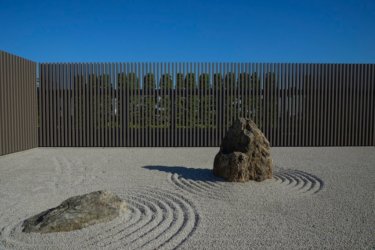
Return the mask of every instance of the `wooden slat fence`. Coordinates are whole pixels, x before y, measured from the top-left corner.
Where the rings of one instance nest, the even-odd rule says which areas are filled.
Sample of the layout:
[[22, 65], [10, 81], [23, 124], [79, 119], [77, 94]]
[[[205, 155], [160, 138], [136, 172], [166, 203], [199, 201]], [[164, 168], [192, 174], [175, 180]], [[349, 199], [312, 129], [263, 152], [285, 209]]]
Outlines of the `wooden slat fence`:
[[36, 79], [36, 63], [0, 50], [0, 155], [3, 155], [28, 149], [33, 148], [38, 146], [37, 114]]
[[236, 117], [242, 116], [252, 118], [270, 140], [272, 146], [375, 146], [374, 126], [375, 64], [303, 64], [261, 63], [58, 63], [42, 63], [40, 67], [40, 86], [38, 90], [39, 122], [39, 145], [45, 147], [192, 147], [219, 146], [225, 132]]

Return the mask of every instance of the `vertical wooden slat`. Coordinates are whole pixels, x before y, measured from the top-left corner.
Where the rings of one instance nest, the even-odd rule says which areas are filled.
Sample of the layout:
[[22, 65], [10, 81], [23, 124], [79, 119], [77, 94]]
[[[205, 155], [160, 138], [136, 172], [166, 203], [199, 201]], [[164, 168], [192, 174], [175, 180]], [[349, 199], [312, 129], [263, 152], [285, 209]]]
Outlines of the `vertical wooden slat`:
[[[127, 136], [128, 144], [129, 146], [133, 146], [133, 140], [134, 134], [130, 129], [131, 122], [133, 122], [133, 114], [129, 111], [133, 109], [133, 104], [130, 105], [130, 108], [127, 109]], [[127, 88], [126, 94], [127, 96], [126, 100], [129, 104], [131, 100], [130, 99], [130, 87], [129, 87], [131, 79], [130, 74], [132, 72], [132, 68], [129, 67], [131, 66], [128, 62], [126, 65], [128, 71], [129, 81], [126, 88]], [[135, 92], [135, 87], [134, 90]], [[133, 112], [132, 110], [131, 112]]]
[[297, 108], [298, 120], [297, 125], [298, 123], [297, 142], [297, 146], [302, 146], [303, 134], [302, 135], [303, 129], [303, 125], [302, 121], [303, 113], [303, 100], [302, 102], [303, 96], [302, 82], [303, 72], [303, 66], [302, 64], [298, 64], [297, 73], [298, 73], [297, 78]]
[[295, 146], [294, 140], [295, 136], [294, 129], [295, 129], [294, 118], [294, 91], [295, 71], [295, 65], [293, 62], [290, 66], [290, 70], [289, 95], [289, 145], [291, 146]]
[[310, 64], [304, 64], [303, 73], [302, 83], [303, 91], [304, 95], [303, 96], [304, 109], [303, 110], [303, 122], [304, 126], [303, 145], [306, 146], [310, 146], [309, 141], [310, 129], [308, 116], [309, 116], [310, 95], [310, 72], [309, 68]]
[[348, 111], [347, 106], [348, 108], [347, 95], [348, 91], [347, 84], [347, 76], [349, 72], [348, 71], [348, 65], [346, 64], [344, 64], [342, 68], [343, 70], [341, 74], [342, 76], [342, 87], [343, 91], [342, 108], [342, 112], [343, 116], [342, 117], [342, 121], [341, 121], [343, 125], [341, 136], [342, 140], [342, 145], [345, 146], [347, 145], [348, 136], [347, 133], [347, 127], [348, 127], [346, 122], [348, 113]]
[[326, 123], [325, 115], [327, 111], [326, 108], [326, 97], [325, 99], [326, 91], [326, 65], [324, 64], [322, 64], [320, 68], [320, 82], [321, 86], [320, 103], [320, 111], [319, 109], [320, 117], [320, 128], [319, 126], [320, 134], [320, 146], [326, 146], [325, 141], [325, 132], [326, 134], [325, 127], [325, 121]]
[[72, 144], [74, 147], [78, 147], [78, 143], [77, 137], [79, 136], [77, 132], [77, 94], [78, 96], [77, 89], [77, 82], [78, 84], [77, 78], [77, 74], [78, 68], [77, 63], [72, 63], [72, 70], [71, 74], [72, 80], [72, 118]]
[[21, 132], [23, 128], [20, 123], [20, 116], [21, 106], [19, 98], [18, 99], [19, 94], [20, 76], [18, 73], [20, 69], [19, 64], [19, 59], [17, 56], [13, 56], [13, 81], [12, 86], [13, 92], [12, 105], [14, 112], [13, 116], [14, 118], [12, 126], [13, 132], [13, 151], [11, 152], [16, 152], [21, 150], [20, 132]]
[[221, 142], [221, 141], [224, 137], [224, 131], [226, 127], [225, 112], [226, 112], [225, 105], [226, 86], [225, 85], [225, 63], [220, 62], [219, 73], [219, 79], [220, 101], [219, 110], [220, 108], [219, 117], [219, 130], [220, 134], [219, 139], [220, 137], [220, 144]]
[[277, 116], [278, 124], [278, 128], [277, 133], [278, 141], [277, 145], [280, 146], [282, 146], [283, 141], [282, 137], [283, 131], [283, 101], [282, 94], [283, 96], [284, 78], [284, 74], [283, 69], [284, 71], [284, 64], [280, 62], [278, 67], [279, 69], [279, 86], [277, 90], [277, 94], [276, 94], [278, 101], [278, 118]]
[[98, 91], [99, 87], [98, 80], [98, 65], [97, 63], [93, 63], [92, 74], [92, 88], [93, 102], [92, 106], [93, 110], [92, 112], [93, 114], [93, 146], [96, 147], [99, 145], [98, 132], [98, 100], [99, 102], [98, 95]]
[[104, 90], [105, 92], [105, 122], [104, 128], [105, 134], [104, 133], [105, 143], [105, 147], [109, 147], [110, 145], [110, 114], [111, 110], [110, 97], [110, 81], [111, 83], [110, 76], [110, 68], [109, 63], [104, 63], [105, 86]]
[[216, 100], [216, 109], [217, 107], [216, 114], [216, 133], [217, 139], [215, 143], [216, 143], [216, 146], [220, 146], [222, 138], [221, 137], [221, 97], [222, 93], [221, 86], [221, 63], [218, 62], [214, 64], [215, 66], [215, 71], [214, 71], [216, 75], [216, 80], [215, 79], [215, 74], [214, 77], [214, 83], [216, 87], [216, 95], [217, 93]]
[[335, 112], [336, 110], [334, 105], [335, 103], [335, 93], [334, 70], [334, 65], [332, 64], [331, 63], [329, 68], [330, 68], [329, 72], [330, 72], [329, 92], [329, 97], [330, 113], [329, 118], [328, 116], [330, 126], [329, 139], [329, 146], [333, 146], [334, 136], [335, 132], [336, 134], [336, 129], [334, 129], [335, 121]]
[[135, 142], [135, 146], [139, 147], [140, 145], [141, 137], [141, 133], [139, 133], [140, 128], [141, 130], [142, 124], [143, 100], [141, 90], [143, 89], [143, 85], [144, 83], [142, 75], [140, 73], [139, 67], [139, 63], [136, 63], [134, 64], [136, 75], [140, 82], [137, 92], [137, 98], [138, 96], [137, 104], [140, 106], [138, 110], [137, 123], [136, 122], [137, 125], [135, 130], [136, 132]]
[[352, 108], [351, 98], [352, 90], [353, 92], [351, 85], [351, 73], [352, 65], [350, 64], [348, 64], [346, 68], [345, 80], [346, 84], [345, 83], [346, 93], [346, 98], [345, 103], [346, 108], [345, 117], [345, 124], [346, 126], [345, 131], [345, 135], [346, 141], [345, 146], [347, 146], [351, 145], [351, 131], [350, 133], [351, 127], [350, 125], [351, 121], [351, 106]]
[[[201, 132], [205, 130], [205, 125], [203, 117], [205, 117], [204, 111], [205, 107], [204, 104], [206, 96], [204, 96], [203, 78], [203, 74], [204, 70], [203, 67], [203, 63], [194, 63], [194, 67], [193, 70], [195, 79], [197, 79], [197, 86], [193, 90], [194, 99], [193, 104], [194, 110], [192, 110], [193, 114], [191, 114], [194, 120], [193, 125], [193, 146], [197, 146], [202, 147], [205, 143], [206, 138], [205, 137], [205, 133]], [[195, 100], [197, 100], [197, 106], [195, 106]], [[202, 81], [202, 86], [200, 85]], [[197, 112], [197, 115], [194, 113]]]
[[16, 139], [17, 139], [16, 130], [17, 118], [18, 112], [17, 107], [17, 103], [15, 99], [16, 95], [16, 90], [15, 88], [17, 84], [16, 73], [16, 57], [12, 56], [11, 57], [11, 77], [10, 88], [11, 92], [10, 107], [15, 111], [14, 114], [10, 114], [9, 116], [11, 121], [10, 125], [11, 135], [10, 141], [11, 145], [11, 153], [16, 152], [17, 148], [16, 149], [17, 144]]
[[114, 124], [115, 122], [114, 129], [115, 130], [114, 133], [115, 138], [114, 141], [114, 146], [119, 147], [119, 137], [120, 133], [119, 128], [119, 88], [118, 83], [119, 83], [118, 79], [119, 75], [119, 65], [118, 63], [114, 63], [113, 66], [114, 73], [113, 74], [114, 78], [113, 79], [114, 90], [113, 88], [113, 95], [114, 101], [113, 99], [114, 105]]
[[40, 116], [41, 125], [40, 123], [41, 129], [40, 127], [41, 135], [41, 140], [42, 138], [41, 146], [45, 147], [46, 145], [46, 120], [47, 122], [46, 115], [46, 73], [45, 75], [46, 68], [45, 64], [41, 64], [40, 67], [40, 82], [41, 90], [40, 94], [41, 98]]
[[355, 145], [354, 140], [354, 136], [355, 130], [354, 125], [355, 121], [354, 116], [355, 118], [355, 110], [356, 94], [355, 96], [356, 87], [354, 83], [354, 80], [356, 72], [356, 65], [351, 64], [350, 66], [349, 77], [349, 90], [350, 88], [349, 96], [350, 94], [349, 101], [349, 106], [350, 104], [349, 111], [349, 137], [349, 146], [353, 146]]
[[75, 92], [76, 90], [75, 97], [75, 125], [76, 141], [76, 145], [77, 147], [81, 147], [82, 143], [82, 139], [81, 120], [81, 112], [80, 108], [81, 108], [80, 102], [81, 102], [81, 75], [81, 64], [76, 62], [75, 67]]
[[351, 65], [347, 63], [345, 73], [346, 71], [345, 78], [345, 113], [344, 111], [345, 117], [345, 123], [344, 121], [345, 127], [345, 131], [344, 135], [345, 141], [345, 146], [349, 146], [350, 144], [350, 114], [351, 116], [350, 110], [351, 106], [350, 99], [351, 92], [352, 92], [350, 83], [351, 69]]
[[87, 146], [92, 147], [93, 147], [93, 136], [94, 138], [93, 131], [93, 96], [94, 98], [92, 91], [93, 85], [92, 80], [93, 69], [92, 71], [93, 65], [92, 63], [89, 64], [87, 64], [86, 81], [87, 84], [86, 89], [87, 90], [86, 94], [88, 98], [87, 106], [88, 108], [87, 113], [88, 111], [88, 135]]
[[321, 90], [320, 85], [321, 87], [320, 80], [317, 78], [320, 78], [320, 73], [319, 64], [317, 64], [316, 63], [314, 72], [315, 76], [314, 83], [315, 87], [314, 106], [314, 113], [315, 131], [314, 129], [315, 134], [314, 137], [315, 141], [314, 146], [319, 146], [320, 144], [320, 119], [319, 115], [320, 105], [319, 107], [320, 100], [320, 96]]
[[67, 72], [68, 72], [67, 66], [64, 62], [62, 65], [63, 71], [63, 94], [64, 92], [63, 101], [63, 107], [64, 111], [63, 115], [64, 119], [64, 142], [63, 146], [66, 147], [68, 146], [68, 99], [69, 101], [68, 97], [69, 89]]
[[229, 126], [230, 120], [230, 99], [231, 101], [230, 92], [230, 73], [229, 75], [230, 69], [230, 65], [229, 63], [225, 63], [224, 66], [225, 66], [224, 71], [224, 80], [225, 88], [224, 103], [225, 103], [224, 107], [225, 113], [224, 111], [225, 117], [225, 124], [223, 132], [223, 136], [225, 136], [225, 134]]
[[24, 95], [26, 90], [27, 92], [29, 83], [27, 77], [28, 79], [28, 71], [27, 62], [25, 61], [22, 62], [20, 57], [17, 57], [17, 68], [16, 72], [18, 80], [17, 88], [16, 93], [16, 100], [18, 104], [18, 109], [19, 113], [17, 122], [20, 130], [16, 131], [18, 138], [18, 144], [17, 151], [23, 150], [29, 146], [29, 139], [30, 135], [28, 133], [27, 129], [30, 118], [24, 111], [27, 111], [29, 106], [27, 105], [30, 98], [31, 93], [30, 91], [28, 96]]
[[374, 104], [375, 98], [375, 66], [373, 63], [371, 66], [371, 103], [370, 108], [371, 106], [371, 113], [370, 111], [371, 116], [370, 119], [371, 123], [370, 126], [372, 131], [371, 132], [370, 137], [372, 138], [372, 142], [371, 146], [375, 146], [375, 121], [374, 123], [375, 117], [374, 110], [375, 102]]
[[330, 99], [329, 95], [330, 91], [329, 92], [330, 85], [329, 87], [330, 81], [330, 66], [329, 64], [325, 64], [325, 101], [324, 106], [325, 110], [324, 115], [324, 130], [323, 128], [324, 134], [324, 146], [329, 146], [330, 126], [330, 109], [331, 111], [330, 103]]
[[315, 64], [311, 64], [310, 67], [311, 72], [310, 89], [311, 90], [310, 93], [310, 116], [309, 114], [310, 120], [309, 118], [310, 123], [309, 125], [311, 130], [310, 137], [310, 144], [311, 146], [315, 146], [316, 140], [316, 119], [315, 115], [316, 105], [316, 66]]
[[359, 65], [357, 64], [353, 64], [354, 70], [352, 78], [352, 85], [354, 89], [353, 92], [353, 97], [354, 95], [353, 101], [352, 120], [353, 120], [352, 127], [352, 131], [351, 135], [352, 141], [352, 146], [358, 146], [358, 116], [359, 112], [358, 108], [359, 104], [358, 100], [359, 98], [358, 94], [359, 88], [358, 77]]
[[[23, 125], [22, 131], [21, 142], [22, 143], [21, 150], [24, 150], [31, 147], [32, 143], [31, 138], [32, 133], [31, 129], [31, 124], [32, 116], [31, 118], [32, 111], [31, 109], [33, 104], [31, 102], [33, 90], [30, 88], [32, 85], [32, 81], [30, 81], [30, 65], [29, 61], [26, 61], [19, 57], [19, 61], [21, 69], [24, 73], [22, 78], [19, 87], [18, 97], [20, 97], [22, 102], [21, 109], [22, 115], [20, 123]], [[26, 95], [27, 92], [30, 95]]]
[[[10, 56], [11, 66], [11, 70], [9, 86], [10, 92], [10, 108], [14, 109], [15, 105], [14, 98], [15, 100], [15, 90], [14, 90], [16, 78], [15, 80], [15, 58], [12, 56]], [[15, 122], [16, 115], [12, 114], [8, 114], [8, 115], [10, 122], [9, 126], [10, 130], [10, 142], [9, 140], [10, 146], [10, 151], [11, 153], [15, 152], [15, 126], [16, 120]]]
[[105, 135], [106, 125], [105, 127], [106, 117], [106, 102], [105, 93], [106, 95], [105, 87], [106, 89], [105, 63], [100, 63], [100, 70], [99, 68], [100, 75], [99, 73], [100, 79], [100, 90], [99, 94], [100, 102], [100, 111], [99, 109], [100, 117], [100, 145], [105, 148], [105, 139], [106, 141]]
[[210, 98], [210, 124], [209, 122], [210, 130], [210, 147], [215, 147], [216, 145], [215, 141], [216, 135], [216, 129], [215, 129], [217, 125], [215, 123], [216, 116], [215, 113], [217, 111], [216, 108], [216, 104], [215, 95], [213, 87], [213, 82], [214, 64], [212, 63], [208, 63], [208, 71], [209, 83], [208, 81], [209, 86], [209, 90], [208, 90]]
[[82, 142], [81, 146], [86, 147], [87, 147], [87, 142], [86, 144], [87, 138], [87, 130], [86, 128], [88, 119], [86, 115], [87, 115], [86, 95], [86, 63], [81, 63], [81, 103], [81, 117], [82, 137]]
[[42, 144], [42, 104], [41, 99], [42, 101], [42, 94], [41, 96], [42, 90], [41, 92], [42, 86], [42, 81], [41, 72], [42, 68], [40, 63], [38, 63], [38, 73], [39, 81], [38, 94], [37, 92], [38, 98], [38, 108], [37, 112], [38, 124], [38, 137], [37, 139], [38, 143], [38, 147], [40, 147], [42, 146], [41, 142]]
[[293, 85], [292, 89], [293, 93], [293, 112], [292, 110], [293, 116], [293, 146], [298, 146], [298, 131], [299, 127], [298, 120], [298, 107], [298, 82], [298, 64], [293, 64], [293, 72], [294, 70], [293, 78]]
[[70, 110], [71, 114], [70, 116], [71, 122], [71, 146], [75, 147], [77, 146], [76, 141], [76, 122], [75, 118], [76, 114], [76, 84], [75, 80], [76, 70], [76, 64], [71, 62], [70, 67], [71, 89], [71, 100], [70, 104], [71, 106]]
[[322, 111], [321, 113], [322, 105], [321, 106], [322, 98], [322, 76], [321, 65], [318, 64], [317, 67], [317, 72], [316, 70], [317, 77], [316, 82], [317, 80], [317, 107], [316, 111], [317, 127], [317, 132], [316, 134], [317, 138], [317, 142], [316, 146], [320, 146], [322, 145], [321, 140], [322, 142], [321, 129], [321, 125], [322, 121], [321, 117]]
[[110, 63], [109, 65], [110, 71], [110, 103], [111, 107], [110, 122], [109, 128], [110, 126], [110, 132], [109, 136], [110, 140], [110, 145], [111, 147], [115, 147], [116, 145], [116, 135], [115, 133], [116, 129], [115, 116], [115, 109], [116, 105], [114, 97], [115, 83], [115, 68], [114, 63]]
[[368, 86], [368, 66], [367, 64], [363, 64], [362, 66], [363, 78], [363, 86], [362, 90], [363, 96], [363, 100], [362, 106], [363, 104], [363, 109], [362, 134], [362, 146], [368, 146], [368, 129], [367, 131], [368, 125], [368, 117], [369, 119], [368, 112], [369, 107], [368, 104], [369, 91]]
[[61, 96], [62, 90], [61, 71], [61, 63], [58, 63], [57, 65], [56, 72], [55, 72], [57, 75], [57, 101], [56, 99], [57, 107], [57, 127], [56, 131], [57, 135], [57, 146], [60, 147], [62, 146], [61, 139], [62, 135], [61, 116]]
[[294, 121], [294, 91], [295, 71], [295, 65], [293, 62], [291, 65], [290, 63], [289, 75], [290, 73], [289, 80], [289, 88], [288, 107], [289, 111], [288, 120], [288, 145], [291, 146], [295, 146], [294, 139], [294, 128], [295, 130]]
[[369, 113], [370, 107], [370, 102], [371, 94], [370, 83], [371, 85], [370, 79], [370, 75], [369, 70], [371, 65], [365, 65], [364, 74], [365, 72], [365, 88], [364, 92], [366, 96], [366, 101], [365, 105], [366, 109], [365, 116], [366, 117], [365, 124], [364, 145], [366, 146], [370, 146], [370, 128], [370, 111]]
[[108, 63], [104, 63], [103, 67], [104, 83], [104, 108], [105, 112], [104, 119], [104, 145], [105, 147], [109, 147], [110, 146], [109, 136], [109, 132], [110, 126], [109, 128], [110, 114], [110, 110], [111, 110], [109, 97], [110, 87], [110, 78], [109, 65]]
[[19, 57], [14, 57], [14, 81], [13, 86], [14, 84], [13, 91], [14, 89], [13, 96], [13, 105], [15, 111], [14, 118], [14, 122], [13, 126], [14, 132], [14, 151], [12, 152], [17, 152], [21, 150], [22, 146], [21, 136], [23, 136], [23, 125], [24, 123], [21, 124], [20, 122], [22, 114], [22, 108], [23, 104], [19, 98], [20, 94], [19, 89], [20, 83], [23, 79], [22, 78], [22, 74], [23, 76], [25, 72], [24, 71], [21, 75], [19, 72], [20, 72], [20, 68]]
[[51, 66], [51, 73], [50, 71], [51, 76], [50, 80], [51, 92], [50, 99], [51, 97], [51, 108], [50, 112], [51, 116], [51, 125], [50, 129], [51, 137], [51, 144], [50, 146], [56, 147], [57, 140], [56, 139], [56, 130], [57, 126], [56, 111], [56, 94], [57, 90], [56, 77], [56, 65], [54, 62]]
[[10, 79], [10, 67], [11, 69], [10, 57], [6, 52], [4, 56], [5, 58], [5, 67], [4, 96], [3, 96], [5, 101], [4, 104], [4, 111], [5, 109], [4, 116], [4, 142], [5, 140], [4, 150], [5, 154], [7, 154], [11, 152], [9, 138], [10, 140], [9, 121], [10, 123], [9, 114], [9, 109], [10, 111], [9, 104], [9, 100], [10, 94], [9, 96], [10, 91], [9, 84], [11, 80]]
[[115, 147], [117, 146], [116, 141], [117, 143], [116, 137], [117, 139], [117, 124], [116, 119], [117, 113], [117, 106], [115, 97], [116, 85], [116, 78], [117, 80], [116, 73], [116, 68], [114, 63], [110, 63], [111, 71], [111, 104], [112, 108], [111, 117], [111, 128], [112, 132], [111, 137], [112, 139], [111, 143], [111, 147]]
[[124, 108], [124, 98], [123, 94], [125, 79], [124, 74], [125, 74], [124, 70], [123, 63], [118, 63], [117, 70], [117, 75], [118, 77], [117, 82], [118, 92], [117, 90], [118, 108], [118, 117], [119, 131], [118, 138], [119, 136], [119, 141], [118, 146], [122, 147], [126, 146], [124, 144], [124, 132], [125, 132], [123, 112]]
[[186, 63], [181, 63], [182, 81], [182, 92], [181, 94], [183, 102], [181, 116], [181, 131], [180, 129], [181, 137], [181, 146], [185, 145], [186, 146], [187, 146], [186, 133], [186, 115], [187, 105], [186, 86], [187, 88], [186, 81], [186, 73], [185, 66], [186, 68]]
[[99, 96], [100, 101], [99, 104], [100, 110], [99, 108], [100, 118], [100, 145], [101, 147], [105, 147], [105, 126], [106, 112], [105, 93], [106, 93], [105, 88], [106, 79], [105, 78], [105, 64], [100, 62], [99, 67], [100, 89]]
[[338, 99], [338, 95], [337, 76], [337, 64], [333, 64], [332, 67], [332, 93], [333, 100], [332, 101], [332, 119], [331, 132], [332, 130], [331, 144], [332, 146], [336, 146], [337, 144], [337, 136], [339, 129], [339, 124], [337, 123], [338, 109], [337, 103]]
[[61, 75], [60, 71], [61, 67], [60, 68], [60, 63], [56, 63], [55, 66], [55, 72], [54, 70], [55, 78], [55, 89], [56, 87], [55, 100], [56, 104], [55, 109], [56, 122], [55, 133], [55, 141], [56, 147], [61, 147], [61, 133], [62, 135], [61, 127], [61, 123], [60, 125], [61, 120], [60, 109], [61, 109], [60, 105], [61, 99], [60, 95], [61, 91]]
[[275, 140], [276, 116], [275, 118], [276, 110], [276, 103], [277, 99], [276, 99], [274, 94], [276, 89], [278, 79], [277, 78], [277, 74], [275, 66], [274, 62], [273, 64], [272, 62], [270, 67], [271, 75], [271, 84], [269, 92], [270, 100], [271, 98], [270, 117], [270, 142], [273, 147], [275, 144]]
[[356, 138], [357, 138], [356, 145], [359, 146], [363, 146], [363, 142], [362, 137], [363, 139], [363, 133], [364, 129], [362, 125], [363, 125], [363, 119], [364, 119], [362, 115], [364, 108], [362, 104], [364, 99], [362, 88], [363, 84], [363, 70], [362, 64], [359, 64], [358, 67], [357, 76], [357, 80], [356, 85], [358, 86], [357, 95], [358, 99], [357, 110], [357, 115], [356, 119], [357, 125], [357, 130], [356, 128], [357, 133]]
[[309, 109], [309, 103], [310, 97], [309, 99], [310, 91], [309, 93], [310, 82], [309, 78], [310, 79], [309, 75], [310, 73], [309, 68], [309, 64], [304, 64], [303, 69], [302, 83], [303, 93], [302, 101], [304, 106], [303, 109], [303, 136], [302, 145], [305, 146], [309, 146], [309, 133], [310, 133], [308, 121]]
[[288, 88], [289, 74], [288, 69], [289, 71], [289, 64], [284, 64], [283, 67], [283, 75], [284, 73], [283, 80], [283, 89], [282, 94], [283, 104], [282, 113], [283, 113], [282, 117], [283, 125], [283, 129], [282, 146], [283, 146], [287, 145], [287, 141], [288, 135], [287, 131], [288, 125], [288, 114], [289, 110], [288, 105]]
[[12, 153], [16, 151], [16, 127], [15, 129], [16, 124], [16, 120], [18, 111], [16, 106], [17, 102], [15, 102], [15, 98], [16, 94], [15, 91], [16, 79], [15, 69], [16, 71], [16, 61], [15, 63], [16, 58], [13, 56], [10, 57], [11, 63], [11, 72], [10, 91], [10, 107], [14, 110], [15, 108], [15, 110], [14, 114], [9, 114], [10, 122], [11, 120], [10, 127], [10, 135], [11, 135], [10, 139], [11, 151]]
[[4, 147], [5, 140], [4, 139], [4, 122], [5, 118], [4, 99], [4, 91], [5, 79], [4, 81], [5, 72], [4, 65], [5, 67], [4, 52], [2, 51], [0, 51], [0, 115], [1, 113], [0, 120], [0, 156], [4, 154], [5, 154]]
[[111, 63], [107, 63], [107, 73], [108, 77], [107, 100], [106, 102], [108, 106], [107, 120], [106, 125], [107, 123], [107, 135], [106, 133], [107, 139], [107, 145], [108, 147], [112, 147], [113, 145], [113, 140], [112, 135], [113, 125], [112, 120], [113, 112], [112, 93], [111, 95], [112, 89], [112, 80], [113, 82], [112, 75], [112, 70]]
[[337, 76], [338, 100], [337, 107], [338, 105], [337, 114], [338, 114], [337, 121], [338, 126], [337, 137], [337, 145], [343, 145], [343, 135], [342, 133], [344, 124], [343, 123], [343, 96], [344, 92], [343, 79], [343, 64], [338, 64], [337, 67]]
[[[166, 109], [164, 112], [165, 119], [164, 122], [165, 122], [167, 126], [166, 131], [167, 144], [166, 145], [167, 147], [171, 147], [172, 146], [171, 139], [171, 122], [172, 118], [170, 115], [170, 110], [172, 99], [172, 95], [171, 88], [173, 88], [173, 79], [171, 84], [168, 82], [174, 77], [171, 77], [172, 73], [171, 69], [171, 65], [172, 64], [168, 63], [166, 65], [165, 63], [166, 71], [167, 73], [164, 72], [164, 75], [165, 73], [167, 78], [166, 80], [168, 84], [168, 87], [165, 92], [163, 98], [165, 99], [167, 95], [168, 97], [168, 102], [164, 103], [164, 106]], [[166, 110], [168, 111], [167, 113]]]
[[170, 111], [171, 135], [170, 139], [171, 141], [171, 145], [172, 147], [176, 147], [176, 140], [177, 136], [176, 131], [176, 91], [177, 91], [175, 79], [176, 79], [176, 63], [171, 63], [171, 76], [172, 84], [171, 90], [170, 90], [172, 94], [171, 95]]
[[52, 109], [51, 103], [52, 99], [51, 98], [51, 66], [52, 65], [48, 64], [46, 66], [46, 145], [44, 146], [50, 147], [51, 145], [51, 132], [50, 134], [51, 126], [51, 107]]
[[267, 113], [266, 117], [267, 121], [267, 131], [270, 144], [273, 146], [272, 137], [272, 127], [273, 129], [272, 122], [273, 100], [271, 94], [271, 93], [273, 86], [273, 72], [272, 63], [267, 63], [267, 71], [264, 73], [268, 74], [268, 78], [267, 89], [266, 95], [268, 100], [267, 103]]
[[74, 101], [74, 93], [73, 89], [74, 87], [73, 83], [74, 71], [74, 67], [73, 63], [68, 63], [67, 66], [67, 70], [68, 70], [67, 74], [68, 82], [68, 141], [69, 147], [74, 146], [73, 129], [74, 131], [73, 121]]
[[230, 83], [229, 84], [230, 92], [229, 109], [229, 118], [228, 125], [227, 129], [231, 126], [235, 111], [233, 107], [234, 97], [235, 81], [234, 64], [235, 63], [231, 63], [227, 66], [229, 66], [229, 74], [230, 80], [229, 78]]

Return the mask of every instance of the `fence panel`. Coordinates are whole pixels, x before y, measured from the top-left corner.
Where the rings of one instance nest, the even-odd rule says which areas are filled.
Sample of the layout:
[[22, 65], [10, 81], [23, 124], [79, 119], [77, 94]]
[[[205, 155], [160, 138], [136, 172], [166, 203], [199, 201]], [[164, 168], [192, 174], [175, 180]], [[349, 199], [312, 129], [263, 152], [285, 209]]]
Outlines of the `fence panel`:
[[[206, 63], [114, 63], [56, 64], [42, 63], [40, 67], [40, 85], [38, 90], [39, 118], [39, 146], [136, 146], [141, 147], [156, 146], [171, 147], [202, 146], [218, 146], [226, 131], [236, 117], [243, 116], [252, 118], [264, 132], [272, 146], [371, 146], [375, 145], [374, 124], [374, 64], [322, 64]], [[2, 74], [1, 82], [11, 79], [14, 75]], [[10, 125], [2, 120], [3, 129]], [[2, 64], [1, 70], [5, 71], [8, 66]], [[6, 98], [1, 100], [8, 103], [1, 105], [10, 105]], [[10, 87], [3, 84], [2, 91]], [[2, 133], [2, 137], [10, 135]]]
[[38, 143], [37, 133], [37, 104], [36, 81], [36, 63], [28, 60], [8, 53], [0, 50], [0, 155], [2, 155], [37, 147]]

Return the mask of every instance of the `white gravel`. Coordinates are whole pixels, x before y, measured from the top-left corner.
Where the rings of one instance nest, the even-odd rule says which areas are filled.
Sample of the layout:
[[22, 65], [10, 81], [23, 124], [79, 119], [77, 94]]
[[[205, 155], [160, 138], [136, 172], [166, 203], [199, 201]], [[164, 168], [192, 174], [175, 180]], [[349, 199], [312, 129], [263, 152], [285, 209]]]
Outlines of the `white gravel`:
[[[217, 148], [39, 148], [0, 157], [0, 249], [153, 249], [157, 248], [170, 249], [178, 247], [182, 249], [323, 249], [375, 249], [375, 147], [337, 147], [317, 148], [305, 147], [301, 148], [272, 148], [271, 153], [275, 167], [274, 179], [259, 183], [251, 182], [243, 184], [224, 182], [212, 176], [210, 171]], [[122, 217], [108, 223], [98, 224], [75, 232], [43, 234], [21, 232], [21, 225], [23, 220], [46, 209], [56, 206], [68, 197], [104, 189], [111, 190], [127, 201], [129, 209]]]

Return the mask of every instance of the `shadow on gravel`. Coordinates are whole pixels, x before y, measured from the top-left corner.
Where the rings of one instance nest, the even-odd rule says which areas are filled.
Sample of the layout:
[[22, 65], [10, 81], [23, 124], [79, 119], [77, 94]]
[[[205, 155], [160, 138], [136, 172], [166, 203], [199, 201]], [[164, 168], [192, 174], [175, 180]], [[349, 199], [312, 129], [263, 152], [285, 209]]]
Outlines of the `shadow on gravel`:
[[190, 168], [182, 166], [165, 166], [155, 165], [152, 165], [148, 166], [143, 166], [143, 168], [150, 170], [155, 170], [173, 174], [176, 174], [185, 179], [196, 181], [201, 181], [220, 182], [225, 182], [225, 180], [219, 177], [214, 176], [212, 172], [212, 170], [208, 169]]

